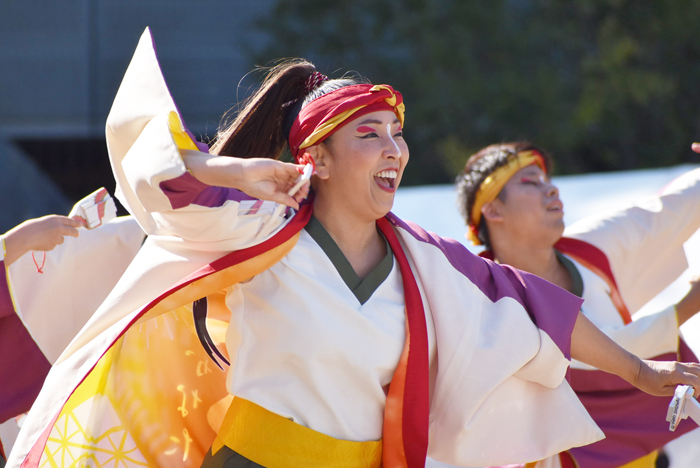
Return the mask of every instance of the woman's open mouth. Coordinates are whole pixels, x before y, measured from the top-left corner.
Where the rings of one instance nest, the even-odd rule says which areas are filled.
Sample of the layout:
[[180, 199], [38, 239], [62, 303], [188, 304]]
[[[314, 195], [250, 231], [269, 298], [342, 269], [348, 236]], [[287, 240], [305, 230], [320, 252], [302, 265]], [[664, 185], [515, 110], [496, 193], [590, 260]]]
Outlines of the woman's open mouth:
[[383, 190], [392, 193], [395, 191], [395, 180], [398, 174], [398, 170], [384, 170], [374, 175], [374, 178], [378, 186]]

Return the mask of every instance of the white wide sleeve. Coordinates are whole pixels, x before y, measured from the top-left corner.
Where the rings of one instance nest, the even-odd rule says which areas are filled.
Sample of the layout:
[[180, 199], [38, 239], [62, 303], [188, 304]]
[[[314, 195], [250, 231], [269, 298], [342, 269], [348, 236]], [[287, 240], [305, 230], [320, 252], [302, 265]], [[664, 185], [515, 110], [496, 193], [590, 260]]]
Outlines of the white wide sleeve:
[[[66, 237], [64, 243], [47, 253], [44, 261], [42, 252], [28, 253], [21, 257], [8, 268], [8, 284], [15, 303], [17, 313], [41, 350], [50, 362], [54, 363], [63, 350], [79, 331], [110, 292], [137, 253], [144, 238], [144, 233], [132, 217], [120, 217], [91, 230], [80, 228], [79, 238]], [[43, 274], [38, 272], [35, 261], [42, 267]]]
[[677, 351], [678, 345], [678, 324], [674, 306], [670, 306], [660, 311], [643, 317], [633, 318], [633, 322], [621, 327], [602, 327], [601, 330], [622, 347], [643, 359], [648, 359], [663, 354]]
[[680, 275], [688, 266], [682, 244], [700, 227], [700, 168], [683, 175], [672, 182], [658, 194], [625, 209], [605, 215], [586, 218], [568, 227], [563, 235], [591, 243], [603, 251], [608, 258], [620, 292], [632, 315]]
[[[196, 250], [219, 251], [232, 251], [258, 244], [273, 234], [286, 222], [286, 209], [273, 202], [264, 202], [251, 197], [236, 189], [209, 186], [199, 181], [188, 172], [181, 155], [185, 150], [195, 154], [196, 150], [186, 150], [179, 147], [169, 125], [173, 116], [169, 113], [155, 116], [145, 127], [138, 139], [122, 160], [119, 168], [127, 187], [121, 186], [120, 194], [130, 193], [124, 199], [131, 213], [141, 213], [142, 224], [149, 235], [172, 237], [181, 240], [187, 248]], [[201, 155], [212, 158], [218, 157], [196, 152]]]
[[177, 244], [176, 250], [229, 252], [257, 244], [275, 233], [286, 222], [285, 209], [280, 209], [275, 203], [256, 200], [235, 189], [208, 186], [195, 179], [188, 171], [183, 161], [181, 151], [206, 151], [206, 145], [197, 142], [186, 129], [165, 82], [155, 52], [148, 28], [143, 35], [122, 82], [107, 119], [106, 136], [110, 160], [117, 184], [116, 196], [139, 223], [148, 236], [166, 238], [162, 241]]

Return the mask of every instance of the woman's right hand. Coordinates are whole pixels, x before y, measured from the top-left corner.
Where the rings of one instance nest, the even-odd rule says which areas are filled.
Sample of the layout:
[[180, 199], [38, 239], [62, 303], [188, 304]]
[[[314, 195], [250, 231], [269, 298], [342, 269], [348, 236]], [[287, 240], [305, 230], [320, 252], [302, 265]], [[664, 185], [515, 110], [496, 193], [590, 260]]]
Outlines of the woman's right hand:
[[304, 199], [308, 193], [308, 183], [292, 197], [286, 193], [300, 177], [300, 169], [304, 166], [263, 158], [244, 159], [231, 157], [218, 157], [192, 151], [183, 151], [183, 159], [187, 168], [195, 178], [208, 185], [234, 188], [242, 191], [248, 195], [255, 198], [272, 201], [298, 209], [300, 201]]
[[693, 387], [695, 396], [700, 395], [700, 364], [694, 363], [686, 363], [667, 361], [653, 361], [645, 360], [640, 362], [640, 366], [639, 371], [636, 377], [631, 383], [642, 391], [655, 396], [673, 396], [675, 389], [678, 385], [689, 385]]
[[299, 171], [304, 166], [267, 159], [255, 158], [242, 160], [241, 169], [242, 173], [238, 189], [253, 197], [265, 200], [269, 200], [299, 209], [299, 204], [308, 194], [309, 183], [305, 184], [297, 193], [291, 196], [286, 193], [294, 185], [301, 175]]

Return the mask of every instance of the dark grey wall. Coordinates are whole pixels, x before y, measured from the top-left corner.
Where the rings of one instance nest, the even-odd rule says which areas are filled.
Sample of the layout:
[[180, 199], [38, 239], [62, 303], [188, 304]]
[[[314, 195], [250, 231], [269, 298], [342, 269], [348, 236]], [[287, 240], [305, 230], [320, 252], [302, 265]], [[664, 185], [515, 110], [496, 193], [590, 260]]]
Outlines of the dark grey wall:
[[[22, 186], [39, 183], [31, 163], [18, 164], [17, 148], [9, 150], [16, 139], [67, 138], [84, 138], [102, 135], [107, 113], [132, 53], [145, 27], [150, 26], [155, 39], [160, 60], [168, 84], [188, 125], [195, 134], [214, 134], [222, 115], [236, 100], [237, 85], [241, 77], [253, 67], [248, 52], [262, 45], [267, 38], [255, 32], [255, 21], [263, 21], [276, 0], [60, 0], [1, 0], [0, 5], [0, 182], [0, 197], [3, 201], [0, 210], [0, 232], [21, 221], [20, 216], [46, 214], [74, 201], [65, 199], [54, 186], [46, 188], [56, 196], [52, 203], [8, 197]], [[63, 204], [56, 204], [63, 197]]]

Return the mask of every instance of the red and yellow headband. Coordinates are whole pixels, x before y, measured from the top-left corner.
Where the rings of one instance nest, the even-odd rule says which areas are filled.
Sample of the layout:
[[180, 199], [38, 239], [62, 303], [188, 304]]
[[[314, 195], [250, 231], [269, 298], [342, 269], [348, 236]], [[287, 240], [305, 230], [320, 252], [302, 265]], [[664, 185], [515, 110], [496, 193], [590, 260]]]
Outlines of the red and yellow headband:
[[481, 210], [484, 205], [492, 201], [496, 198], [510, 178], [522, 168], [535, 164], [540, 167], [543, 172], [547, 173], [546, 167], [543, 156], [537, 151], [531, 150], [517, 153], [514, 157], [510, 158], [506, 164], [498, 168], [492, 173], [482, 182], [477, 191], [474, 204], [471, 211], [469, 224], [468, 239], [475, 245], [483, 245], [478, 236], [479, 225], [481, 220]]
[[301, 156], [302, 150], [323, 141], [344, 125], [352, 120], [368, 113], [384, 110], [390, 110], [394, 112], [403, 127], [405, 107], [401, 93], [386, 85], [359, 84], [344, 87], [328, 93], [314, 100], [301, 110], [290, 130], [288, 142], [293, 156], [297, 160]]

